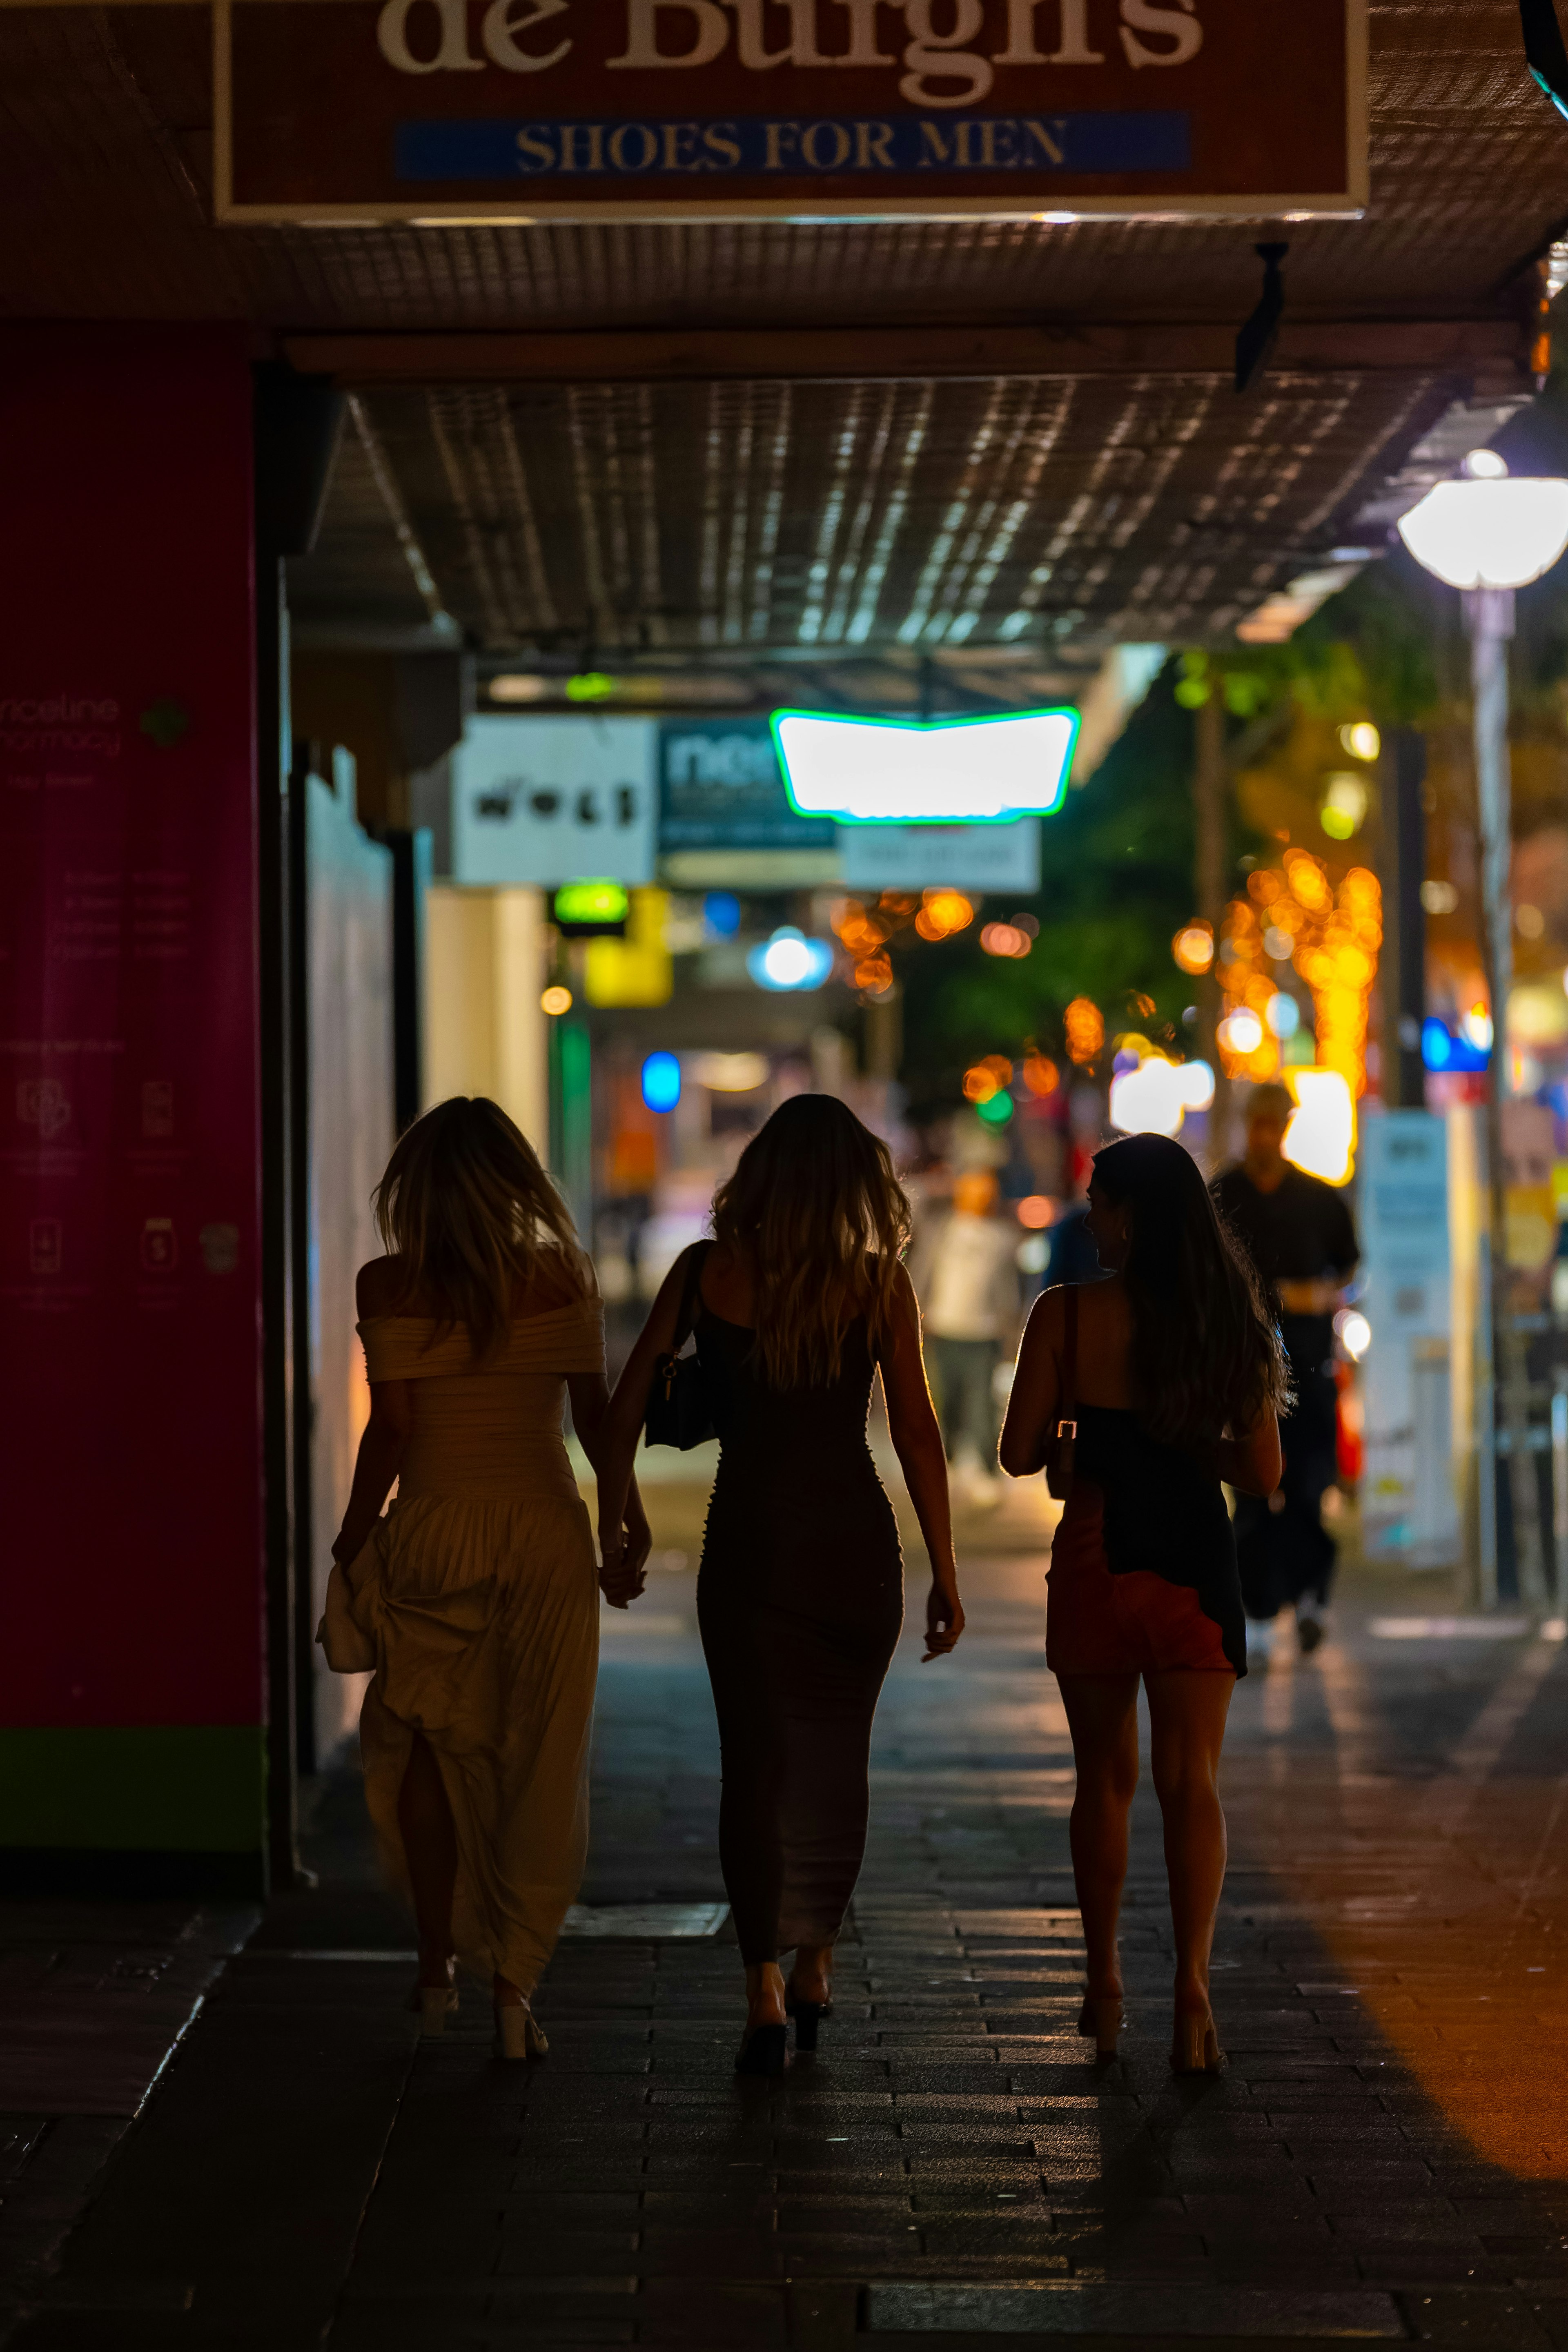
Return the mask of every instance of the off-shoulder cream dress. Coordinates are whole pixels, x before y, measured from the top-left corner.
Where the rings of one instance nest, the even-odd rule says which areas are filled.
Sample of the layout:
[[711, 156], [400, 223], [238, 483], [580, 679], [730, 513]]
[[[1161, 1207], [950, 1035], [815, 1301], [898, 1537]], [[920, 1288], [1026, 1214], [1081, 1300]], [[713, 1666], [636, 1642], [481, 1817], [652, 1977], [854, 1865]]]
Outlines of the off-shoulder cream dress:
[[374, 1642], [377, 1661], [360, 1721], [368, 1808], [389, 1874], [407, 1885], [396, 1803], [416, 1730], [425, 1736], [438, 1764], [456, 1827], [458, 1857], [453, 1926], [459, 1960], [486, 1980], [497, 1970], [530, 1994], [546, 1964], [582, 1877], [587, 1844], [587, 1775], [598, 1642], [598, 1589], [589, 1517], [574, 1478], [563, 1435], [566, 1374], [604, 1370], [603, 1309], [596, 1297], [514, 1321], [505, 1349], [477, 1365], [464, 1327], [441, 1334], [430, 1319], [384, 1316], [359, 1324], [371, 1381], [411, 1382], [412, 1421], [395, 1500], [347, 1573], [351, 1615]]

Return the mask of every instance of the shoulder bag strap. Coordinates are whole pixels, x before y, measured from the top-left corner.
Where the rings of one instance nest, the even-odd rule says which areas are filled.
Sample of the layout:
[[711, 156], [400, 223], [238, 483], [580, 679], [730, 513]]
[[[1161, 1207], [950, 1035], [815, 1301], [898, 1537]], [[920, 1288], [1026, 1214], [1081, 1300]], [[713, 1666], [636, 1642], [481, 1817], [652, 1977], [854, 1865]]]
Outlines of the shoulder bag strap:
[[1066, 1324], [1062, 1396], [1060, 1400], [1056, 1434], [1059, 1438], [1077, 1439], [1077, 1386], [1079, 1297], [1078, 1285], [1068, 1285], [1064, 1302]]
[[670, 1353], [679, 1355], [691, 1334], [700, 1302], [700, 1285], [707, 1256], [712, 1245], [710, 1240], [694, 1245], [683, 1289]]

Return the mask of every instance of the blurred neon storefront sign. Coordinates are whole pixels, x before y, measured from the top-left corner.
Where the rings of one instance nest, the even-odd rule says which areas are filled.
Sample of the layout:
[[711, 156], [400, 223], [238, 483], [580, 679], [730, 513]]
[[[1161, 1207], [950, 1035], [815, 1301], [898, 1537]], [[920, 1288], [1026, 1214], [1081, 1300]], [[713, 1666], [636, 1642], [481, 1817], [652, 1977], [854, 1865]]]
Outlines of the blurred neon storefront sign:
[[771, 722], [791, 803], [801, 815], [830, 817], [844, 824], [1005, 824], [1026, 814], [1052, 814], [1062, 805], [1079, 726], [1079, 712], [1063, 709], [926, 722], [780, 710]]

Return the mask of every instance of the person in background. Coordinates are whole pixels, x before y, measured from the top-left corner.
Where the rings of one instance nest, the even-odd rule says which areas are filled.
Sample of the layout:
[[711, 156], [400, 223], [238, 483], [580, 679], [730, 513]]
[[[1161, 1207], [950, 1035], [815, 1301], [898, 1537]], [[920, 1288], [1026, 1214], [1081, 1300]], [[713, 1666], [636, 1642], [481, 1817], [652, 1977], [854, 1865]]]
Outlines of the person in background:
[[1281, 1148], [1294, 1104], [1285, 1086], [1266, 1083], [1250, 1097], [1246, 1156], [1216, 1179], [1213, 1191], [1220, 1213], [1244, 1244], [1278, 1307], [1295, 1398], [1280, 1425], [1285, 1469], [1280, 1488], [1269, 1497], [1237, 1496], [1236, 1528], [1251, 1654], [1267, 1658], [1279, 1610], [1294, 1606], [1300, 1647], [1309, 1654], [1322, 1640], [1338, 1548], [1321, 1519], [1322, 1496], [1337, 1477], [1337, 1396], [1332, 1366], [1333, 1318], [1361, 1255], [1353, 1222], [1342, 1193], [1287, 1162]]
[[923, 1235], [913, 1255], [911, 1275], [921, 1303], [929, 1367], [948, 1461], [952, 1464], [964, 1439], [973, 1443], [985, 1477], [995, 1480], [999, 1416], [994, 1390], [998, 1364], [1016, 1344], [1020, 1309], [1016, 1229], [997, 1215], [998, 1183], [992, 1171], [975, 1170], [960, 1174], [954, 1186], [952, 1209]]
[[1080, 1197], [1067, 1202], [1048, 1231], [1048, 1255], [1042, 1289], [1100, 1280], [1103, 1272], [1088, 1227], [1088, 1199]]

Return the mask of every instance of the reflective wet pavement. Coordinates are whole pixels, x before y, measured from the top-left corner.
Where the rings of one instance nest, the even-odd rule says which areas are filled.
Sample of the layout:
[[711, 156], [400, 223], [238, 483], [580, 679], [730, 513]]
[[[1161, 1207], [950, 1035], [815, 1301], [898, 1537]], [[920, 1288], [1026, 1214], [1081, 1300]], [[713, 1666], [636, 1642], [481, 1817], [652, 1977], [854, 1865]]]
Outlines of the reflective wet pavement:
[[[721, 2347], [973, 2345], [1041, 2336], [1115, 2344], [1321, 2345], [1357, 2337], [1520, 2348], [1568, 2345], [1568, 1907], [1562, 1861], [1568, 1801], [1568, 1664], [1561, 1646], [1528, 1639], [1389, 1639], [1375, 1621], [1452, 1606], [1432, 1580], [1350, 1586], [1335, 1639], [1309, 1662], [1288, 1655], [1237, 1691], [1226, 1779], [1233, 1851], [1214, 1983], [1228, 2070], [1215, 2081], [1175, 2082], [1167, 2067], [1169, 1949], [1157, 1817], [1146, 1785], [1139, 1796], [1125, 1937], [1131, 2023], [1120, 2060], [1100, 2070], [1073, 2032], [1081, 1960], [1065, 1839], [1072, 1776], [1063, 1717], [1044, 1664], [1039, 1530], [1012, 1505], [967, 1525], [971, 1631], [954, 1660], [925, 1667], [908, 1636], [879, 1717], [871, 1846], [821, 2051], [775, 2085], [736, 2086], [739, 1960], [729, 1939], [566, 1941], [538, 2000], [552, 2054], [526, 2074], [492, 2063], [484, 2004], [470, 1994], [444, 2042], [416, 2047], [405, 2011], [406, 1927], [370, 1879], [347, 1780], [322, 1791], [315, 1840], [323, 1887], [279, 1901], [220, 1978], [101, 2181], [52, 2282], [35, 2273], [13, 2341], [27, 2347], [331, 2345], [332, 2352], [621, 2342]], [[693, 1577], [672, 1563], [656, 1573], [639, 1615], [606, 1622], [591, 1905], [705, 1899], [717, 1893], [715, 1738], [694, 1633]], [[660, 1543], [689, 1559], [694, 1528], [675, 1494], [663, 1498]]]

